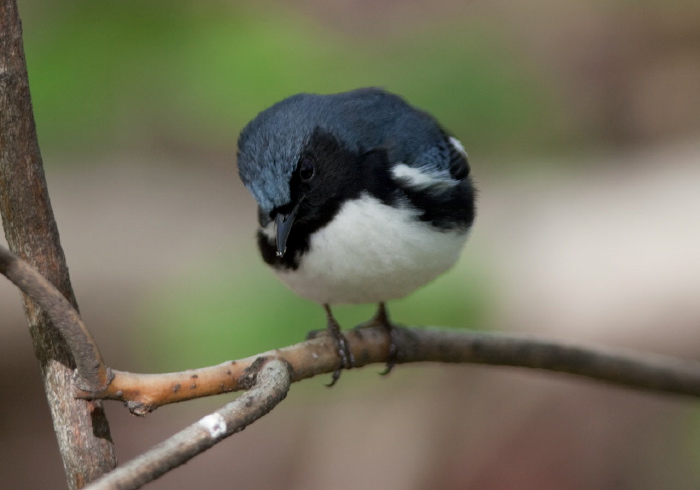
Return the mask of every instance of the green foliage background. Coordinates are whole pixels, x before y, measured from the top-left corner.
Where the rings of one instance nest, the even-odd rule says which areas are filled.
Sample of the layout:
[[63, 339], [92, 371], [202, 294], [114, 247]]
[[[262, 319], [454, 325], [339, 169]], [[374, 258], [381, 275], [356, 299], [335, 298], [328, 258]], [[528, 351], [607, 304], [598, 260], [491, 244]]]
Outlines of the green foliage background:
[[151, 143], [157, 138], [188, 141], [204, 146], [229, 148], [238, 130], [259, 111], [284, 97], [299, 92], [338, 92], [362, 86], [380, 86], [403, 95], [413, 103], [432, 112], [474, 152], [490, 151], [511, 152], [550, 147], [560, 135], [557, 129], [566, 111], [558, 107], [544, 80], [539, 78], [534, 67], [527, 64], [499, 27], [477, 18], [415, 27], [387, 37], [359, 36], [336, 32], [280, 4], [203, 2], [201, 7], [189, 2], [75, 2], [68, 8], [46, 12], [47, 5], [30, 10], [38, 19], [26, 23], [26, 45], [35, 109], [44, 147], [52, 151], [95, 151]]

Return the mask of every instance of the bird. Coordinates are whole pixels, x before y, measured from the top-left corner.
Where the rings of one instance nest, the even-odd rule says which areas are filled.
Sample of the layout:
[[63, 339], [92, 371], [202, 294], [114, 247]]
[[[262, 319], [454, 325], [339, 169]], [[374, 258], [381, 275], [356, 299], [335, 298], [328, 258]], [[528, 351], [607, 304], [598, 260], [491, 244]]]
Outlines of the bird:
[[257, 244], [263, 260], [281, 281], [296, 294], [324, 306], [328, 330], [340, 359], [329, 386], [336, 383], [343, 369], [354, 368], [355, 359], [331, 310], [331, 305], [374, 303], [379, 304], [373, 322], [384, 327], [390, 339], [386, 374], [393, 368], [398, 356], [396, 330], [389, 319], [385, 302], [406, 296], [451, 268], [459, 257], [476, 216], [475, 187], [471, 177], [468, 156], [459, 140], [446, 131], [432, 115], [409, 104], [404, 98], [383, 89], [371, 87], [333, 94], [302, 93], [285, 98], [259, 113], [239, 133], [237, 157], [238, 174], [258, 204]]

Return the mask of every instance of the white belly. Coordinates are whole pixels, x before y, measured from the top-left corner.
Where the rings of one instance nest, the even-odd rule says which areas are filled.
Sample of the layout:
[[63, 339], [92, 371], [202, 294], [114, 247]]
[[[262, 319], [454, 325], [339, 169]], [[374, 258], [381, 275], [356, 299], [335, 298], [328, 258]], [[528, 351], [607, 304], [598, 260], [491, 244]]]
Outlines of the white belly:
[[385, 205], [375, 198], [364, 195], [359, 199], [346, 202], [331, 223], [314, 234], [310, 242], [310, 249], [303, 257], [297, 270], [289, 271], [278, 270], [274, 271], [282, 281], [299, 295], [317, 302], [330, 304], [379, 302], [405, 296], [449, 269], [457, 260], [467, 237], [466, 231], [441, 231], [424, 222], [417, 221], [418, 211], [407, 208], [399, 209]]

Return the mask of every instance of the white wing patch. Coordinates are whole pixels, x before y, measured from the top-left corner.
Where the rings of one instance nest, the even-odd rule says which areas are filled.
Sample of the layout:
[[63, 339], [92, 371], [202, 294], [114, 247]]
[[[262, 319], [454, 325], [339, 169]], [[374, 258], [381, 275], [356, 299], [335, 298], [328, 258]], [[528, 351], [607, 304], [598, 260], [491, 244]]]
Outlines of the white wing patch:
[[468, 158], [468, 155], [466, 151], [460, 141], [454, 137], [450, 136], [449, 141], [457, 151], [461, 153], [465, 158]]
[[429, 171], [425, 169], [411, 167], [403, 163], [398, 163], [391, 170], [393, 177], [397, 180], [402, 182], [406, 185], [418, 190], [423, 190], [431, 188], [438, 190], [442, 188], [448, 188], [459, 184], [459, 181], [453, 179], [448, 170], [434, 171]]

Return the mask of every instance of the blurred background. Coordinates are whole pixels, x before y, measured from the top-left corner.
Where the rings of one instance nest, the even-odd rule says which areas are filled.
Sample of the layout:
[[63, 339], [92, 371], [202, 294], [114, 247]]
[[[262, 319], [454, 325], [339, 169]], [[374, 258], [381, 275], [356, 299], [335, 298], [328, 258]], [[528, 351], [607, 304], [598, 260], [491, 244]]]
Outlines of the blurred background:
[[[255, 204], [237, 179], [235, 141], [243, 124], [272, 103], [297, 92], [338, 92], [362, 86], [380, 86], [400, 94], [437, 117], [467, 148], [480, 191], [478, 219], [459, 265], [454, 270], [408, 298], [390, 303], [390, 313], [398, 323], [546, 334], [566, 341], [615, 345], [692, 358], [700, 356], [700, 4], [695, 0], [541, 0], [321, 1], [19, 1], [36, 119], [53, 205], [81, 311], [111, 367], [127, 371], [158, 372], [210, 365], [301, 341], [309, 330], [324, 327], [323, 310], [285, 290], [259, 260], [254, 242]], [[639, 393], [568, 377], [495, 367], [415, 365], [398, 367], [387, 379], [376, 375], [381, 366], [346, 373], [331, 391], [322, 377], [295, 385], [286, 401], [266, 418], [149, 486], [155, 489], [318, 489], [371, 488], [394, 489], [694, 489], [700, 487], [700, 411], [696, 400]], [[62, 488], [65, 479], [17, 291], [2, 279], [0, 286], [0, 381], [0, 479], [7, 488]], [[105, 403], [119, 457], [124, 462], [231, 399], [224, 396], [163, 408], [144, 419], [131, 417], [120, 404]], [[372, 316], [373, 306], [338, 307], [338, 318], [347, 328]]]

